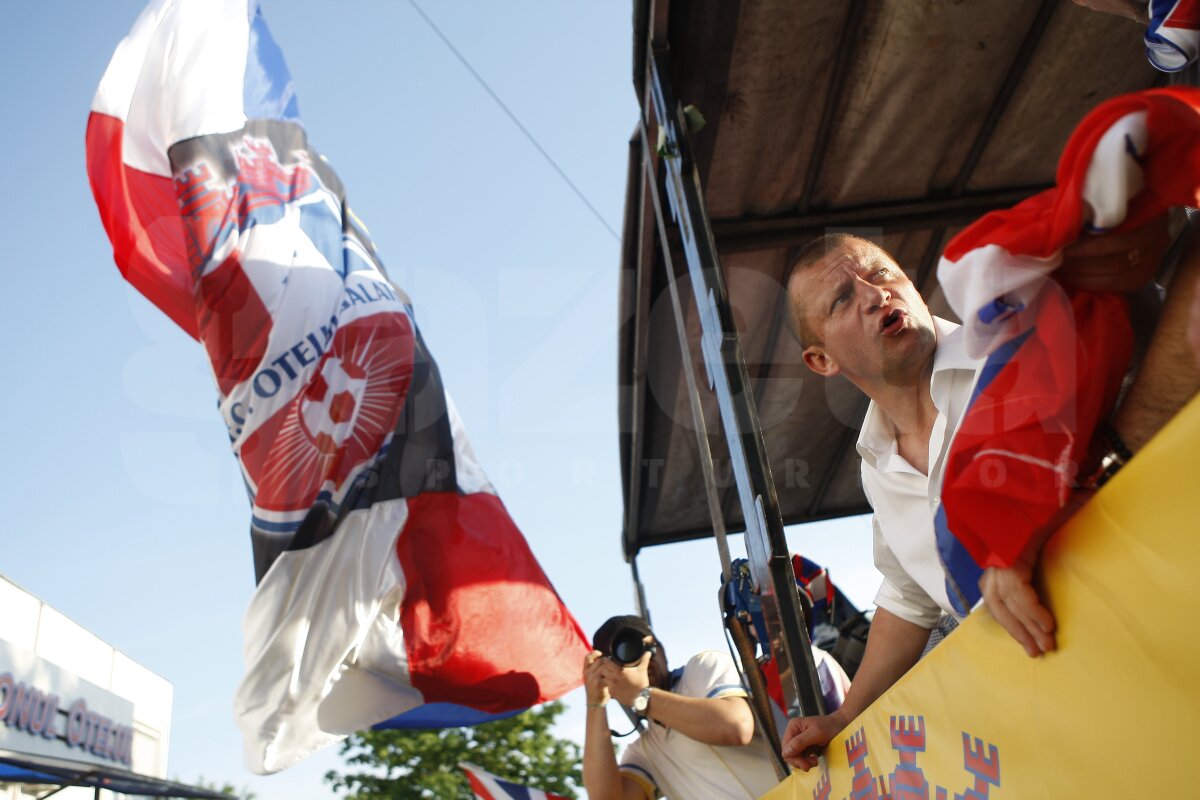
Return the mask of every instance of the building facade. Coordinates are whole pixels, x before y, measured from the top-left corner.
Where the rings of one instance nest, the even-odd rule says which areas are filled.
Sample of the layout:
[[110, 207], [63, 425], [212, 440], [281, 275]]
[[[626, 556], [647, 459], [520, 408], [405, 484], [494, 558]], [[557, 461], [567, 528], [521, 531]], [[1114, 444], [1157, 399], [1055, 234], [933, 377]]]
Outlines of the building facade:
[[[170, 683], [4, 577], [0, 575], [0, 752], [88, 763], [100, 769], [137, 773], [155, 778], [166, 778], [173, 689]], [[0, 783], [0, 800], [24, 800], [46, 794], [45, 788], [28, 795], [21, 785]], [[83, 800], [96, 797], [93, 788], [69, 787], [54, 795], [65, 800]], [[102, 789], [100, 797], [115, 796]]]

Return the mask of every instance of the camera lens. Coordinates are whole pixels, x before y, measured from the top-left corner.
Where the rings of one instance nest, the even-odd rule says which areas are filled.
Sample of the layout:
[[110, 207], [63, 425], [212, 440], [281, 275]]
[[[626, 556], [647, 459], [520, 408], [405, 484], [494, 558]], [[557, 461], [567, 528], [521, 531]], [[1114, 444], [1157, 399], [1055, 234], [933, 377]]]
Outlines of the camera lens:
[[613, 659], [625, 665], [630, 665], [638, 663], [647, 649], [643, 639], [643, 634], [633, 629], [626, 629], [618, 633], [614, 638], [612, 643], [611, 652]]

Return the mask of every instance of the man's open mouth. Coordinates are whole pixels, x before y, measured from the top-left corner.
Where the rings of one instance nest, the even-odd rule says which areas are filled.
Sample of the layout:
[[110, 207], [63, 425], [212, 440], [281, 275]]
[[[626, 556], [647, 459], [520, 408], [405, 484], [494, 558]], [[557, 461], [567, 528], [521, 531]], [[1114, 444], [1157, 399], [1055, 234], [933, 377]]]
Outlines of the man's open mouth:
[[906, 313], [901, 309], [892, 309], [885, 314], [881, 321], [881, 333], [885, 335], [894, 335], [902, 330], [904, 326], [904, 320]]

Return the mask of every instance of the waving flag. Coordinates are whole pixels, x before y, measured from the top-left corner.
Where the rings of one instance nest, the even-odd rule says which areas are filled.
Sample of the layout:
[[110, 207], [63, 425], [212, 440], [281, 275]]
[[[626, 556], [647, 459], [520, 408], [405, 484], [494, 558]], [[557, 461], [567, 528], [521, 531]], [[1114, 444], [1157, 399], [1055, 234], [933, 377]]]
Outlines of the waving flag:
[[137, 289], [204, 345], [211, 361], [222, 415], [252, 501], [251, 531], [258, 586], [243, 623], [246, 673], [234, 703], [249, 768], [262, 773], [281, 769], [345, 734], [375, 724], [433, 727], [478, 723], [553, 698], [576, 686], [587, 640], [554, 591], [479, 466], [403, 292], [389, 280], [366, 230], [348, 208], [342, 185], [326, 161], [308, 144], [290, 74], [254, 0], [154, 0], [118, 47], [94, 99], [87, 132], [88, 176], [119, 267]]
[[1061, 250], [1082, 234], [1085, 204], [1093, 209], [1092, 232], [1133, 230], [1175, 206], [1198, 205], [1200, 182], [1200, 89], [1170, 88], [1125, 95], [1101, 104], [1080, 123], [1061, 156], [1054, 187], [1008, 210], [987, 215], [952, 239], [939, 265], [939, 278], [951, 305], [963, 320], [969, 350], [988, 358], [950, 452], [943, 489], [943, 507], [936, 520], [939, 544], [950, 575], [950, 597], [967, 611], [979, 597], [977, 582], [980, 567], [1013, 565], [1037, 530], [1049, 522], [1066, 502], [1093, 433], [1112, 408], [1132, 354], [1132, 337], [1124, 298], [1115, 295], [1065, 290], [1048, 278], [1061, 261]]
[[1149, 0], [1148, 10], [1150, 21], [1144, 37], [1147, 57], [1153, 66], [1164, 72], [1179, 72], [1195, 61], [1200, 52], [1200, 0]]
[[472, 764], [464, 762], [459, 764], [467, 776], [477, 800], [567, 800], [563, 796], [537, 789], [527, 787], [504, 780]]

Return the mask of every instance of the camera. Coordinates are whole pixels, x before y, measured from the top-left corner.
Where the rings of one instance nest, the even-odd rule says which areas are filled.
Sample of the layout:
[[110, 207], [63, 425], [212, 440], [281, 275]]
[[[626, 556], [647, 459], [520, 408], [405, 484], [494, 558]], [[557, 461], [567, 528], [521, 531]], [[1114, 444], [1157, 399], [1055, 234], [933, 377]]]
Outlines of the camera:
[[654, 653], [658, 646], [652, 642], [648, 644], [644, 641], [646, 634], [642, 631], [632, 628], [623, 628], [614, 634], [608, 655], [615, 661], [625, 666], [631, 666], [637, 664], [646, 652]]

